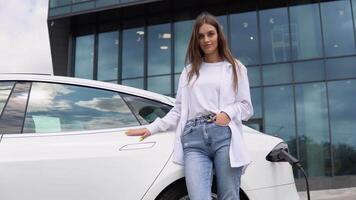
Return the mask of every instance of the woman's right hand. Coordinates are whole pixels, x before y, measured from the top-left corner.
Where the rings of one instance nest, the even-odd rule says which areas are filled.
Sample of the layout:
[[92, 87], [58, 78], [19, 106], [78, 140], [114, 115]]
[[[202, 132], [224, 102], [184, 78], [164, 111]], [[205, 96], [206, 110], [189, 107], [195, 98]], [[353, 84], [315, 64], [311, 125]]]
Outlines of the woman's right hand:
[[141, 136], [142, 140], [143, 139], [151, 135], [150, 131], [146, 128], [141, 128], [139, 129], [131, 129], [125, 132], [126, 135], [129, 136]]

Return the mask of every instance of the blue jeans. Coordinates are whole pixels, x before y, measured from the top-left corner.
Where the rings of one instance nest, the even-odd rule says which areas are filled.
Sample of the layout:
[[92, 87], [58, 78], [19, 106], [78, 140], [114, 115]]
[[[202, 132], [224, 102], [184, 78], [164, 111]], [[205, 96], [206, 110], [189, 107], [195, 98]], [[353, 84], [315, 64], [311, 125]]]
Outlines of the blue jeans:
[[211, 187], [213, 176], [212, 172], [214, 167], [216, 176], [218, 195], [218, 200], [239, 200], [239, 194], [240, 182], [242, 171], [242, 167], [237, 168], [233, 168], [230, 166], [229, 153], [229, 149], [231, 137], [231, 131], [229, 127], [218, 125], [207, 117], [201, 117], [187, 121], [181, 137], [184, 153], [184, 166], [186, 182], [187, 187], [190, 200], [211, 200]]

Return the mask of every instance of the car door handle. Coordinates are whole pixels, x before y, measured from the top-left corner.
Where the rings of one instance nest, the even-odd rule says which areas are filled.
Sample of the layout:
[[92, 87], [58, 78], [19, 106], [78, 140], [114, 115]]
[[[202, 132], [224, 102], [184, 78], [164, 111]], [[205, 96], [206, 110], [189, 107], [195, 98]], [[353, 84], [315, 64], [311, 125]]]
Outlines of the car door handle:
[[129, 150], [133, 150], [146, 149], [151, 148], [157, 143], [155, 142], [141, 142], [139, 143], [127, 144], [123, 146], [118, 150], [122, 151]]

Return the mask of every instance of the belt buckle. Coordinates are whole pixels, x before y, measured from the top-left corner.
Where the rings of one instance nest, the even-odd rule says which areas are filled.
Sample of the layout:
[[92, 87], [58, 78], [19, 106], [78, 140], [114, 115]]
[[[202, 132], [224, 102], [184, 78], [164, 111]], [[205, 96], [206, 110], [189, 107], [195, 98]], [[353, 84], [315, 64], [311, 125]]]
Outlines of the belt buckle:
[[208, 122], [212, 122], [214, 117], [211, 115], [209, 115], [207, 121]]

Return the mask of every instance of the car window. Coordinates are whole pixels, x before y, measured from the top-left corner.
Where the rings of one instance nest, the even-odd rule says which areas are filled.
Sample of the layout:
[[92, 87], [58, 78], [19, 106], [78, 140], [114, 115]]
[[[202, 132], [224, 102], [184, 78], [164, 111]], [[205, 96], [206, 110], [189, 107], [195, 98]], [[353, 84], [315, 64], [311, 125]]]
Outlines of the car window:
[[16, 82], [13, 88], [3, 109], [0, 120], [0, 132], [6, 134], [17, 134], [22, 132], [22, 129], [24, 121], [24, 116], [25, 114], [27, 101], [31, 84], [28, 82]]
[[32, 84], [23, 132], [26, 133], [34, 133], [75, 131], [117, 128], [140, 125], [139, 123], [119, 94], [115, 92], [99, 89], [61, 84], [35, 82]]
[[0, 82], [0, 117], [3, 110], [9, 96], [14, 85], [14, 82]]
[[172, 106], [169, 105], [144, 98], [131, 95], [123, 94], [122, 95], [124, 99], [128, 104], [142, 124], [147, 124], [152, 122], [158, 117], [162, 118], [163, 117], [171, 110]]

